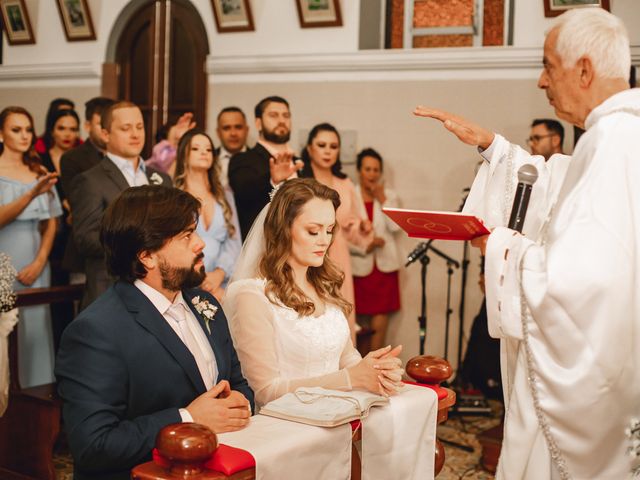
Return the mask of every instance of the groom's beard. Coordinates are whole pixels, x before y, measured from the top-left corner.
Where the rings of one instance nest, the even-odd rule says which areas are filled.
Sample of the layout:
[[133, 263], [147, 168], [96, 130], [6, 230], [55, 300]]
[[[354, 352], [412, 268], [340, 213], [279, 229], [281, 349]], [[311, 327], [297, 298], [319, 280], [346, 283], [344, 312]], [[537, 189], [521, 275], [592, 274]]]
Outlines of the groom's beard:
[[195, 258], [191, 267], [175, 267], [170, 265], [163, 259], [160, 261], [159, 266], [163, 288], [172, 291], [178, 291], [187, 288], [193, 288], [198, 286], [204, 281], [206, 274], [203, 266], [197, 271], [194, 265], [205, 256], [202, 252]]

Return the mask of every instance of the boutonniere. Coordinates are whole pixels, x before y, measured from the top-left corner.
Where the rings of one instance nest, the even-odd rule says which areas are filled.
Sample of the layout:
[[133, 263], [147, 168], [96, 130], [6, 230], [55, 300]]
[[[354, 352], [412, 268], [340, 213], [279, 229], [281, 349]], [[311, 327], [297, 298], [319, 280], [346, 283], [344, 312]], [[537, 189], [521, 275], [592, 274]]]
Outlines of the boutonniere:
[[153, 172], [150, 177], [149, 179], [151, 183], [155, 185], [159, 185], [163, 183], [163, 179], [162, 178], [157, 172]]
[[197, 312], [203, 317], [208, 333], [211, 334], [211, 331], [209, 323], [213, 320], [218, 308], [217, 306], [211, 304], [208, 300], [204, 299], [200, 300], [200, 296], [192, 297], [192, 303]]

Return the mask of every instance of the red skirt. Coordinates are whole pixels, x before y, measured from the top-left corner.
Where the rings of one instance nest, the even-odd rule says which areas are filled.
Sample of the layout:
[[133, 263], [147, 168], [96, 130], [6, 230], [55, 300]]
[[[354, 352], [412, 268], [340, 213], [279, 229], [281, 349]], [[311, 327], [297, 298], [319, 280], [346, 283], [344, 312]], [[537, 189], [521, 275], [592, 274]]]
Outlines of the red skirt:
[[360, 277], [354, 276], [355, 304], [356, 314], [361, 315], [371, 315], [389, 313], [394, 312], [400, 309], [399, 275], [397, 271], [385, 273], [380, 271], [375, 264], [372, 273], [364, 277]]

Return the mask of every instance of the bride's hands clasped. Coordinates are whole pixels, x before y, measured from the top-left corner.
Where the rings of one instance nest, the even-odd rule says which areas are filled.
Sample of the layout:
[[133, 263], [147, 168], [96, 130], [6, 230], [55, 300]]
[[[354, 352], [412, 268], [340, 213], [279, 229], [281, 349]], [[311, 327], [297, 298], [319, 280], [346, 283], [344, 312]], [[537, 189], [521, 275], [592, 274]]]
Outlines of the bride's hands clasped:
[[398, 356], [402, 350], [402, 346], [400, 344], [393, 349], [389, 346], [373, 351], [368, 354], [357, 364], [352, 367], [347, 368], [353, 388], [365, 390], [385, 396], [393, 395], [402, 388], [402, 375], [404, 371], [402, 367], [402, 363]]

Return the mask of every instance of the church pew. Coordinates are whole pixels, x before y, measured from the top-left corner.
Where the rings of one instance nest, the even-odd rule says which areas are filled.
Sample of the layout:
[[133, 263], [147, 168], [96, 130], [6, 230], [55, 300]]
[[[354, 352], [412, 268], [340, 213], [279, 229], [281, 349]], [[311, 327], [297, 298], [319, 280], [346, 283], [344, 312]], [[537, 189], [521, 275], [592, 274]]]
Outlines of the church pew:
[[[55, 472], [52, 460], [53, 448], [60, 432], [61, 418], [61, 402], [57, 394], [55, 383], [26, 388], [21, 387], [18, 374], [19, 369], [18, 358], [17, 325], [9, 336], [9, 359], [10, 379], [8, 408], [0, 420], [0, 478], [8, 480], [18, 480], [36, 479], [55, 480]], [[47, 288], [27, 289], [17, 292], [16, 307], [23, 307], [79, 300], [82, 296], [83, 284]]]

